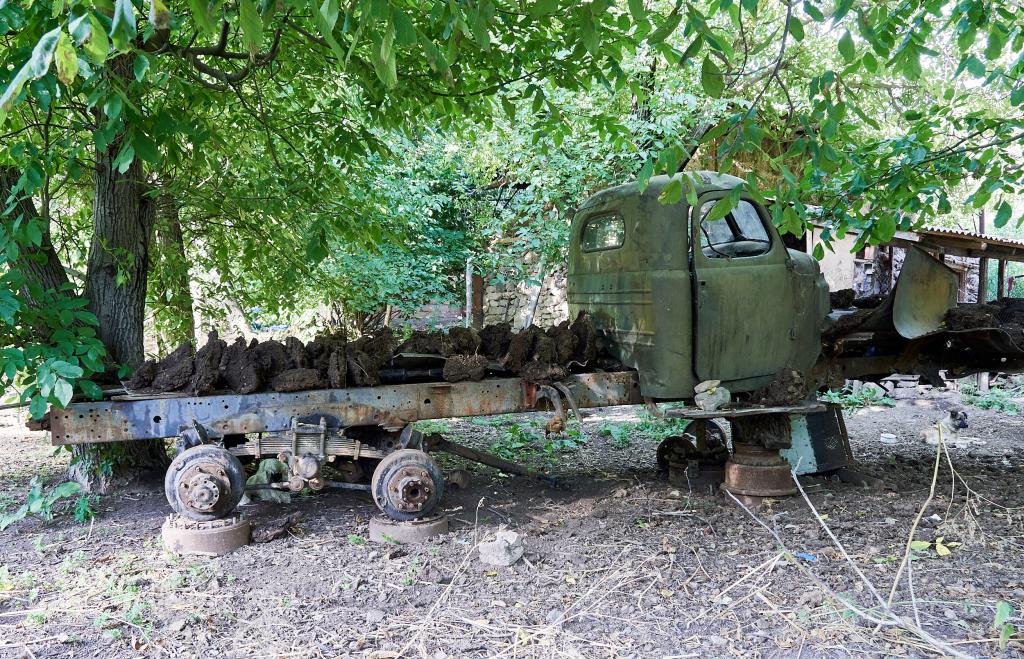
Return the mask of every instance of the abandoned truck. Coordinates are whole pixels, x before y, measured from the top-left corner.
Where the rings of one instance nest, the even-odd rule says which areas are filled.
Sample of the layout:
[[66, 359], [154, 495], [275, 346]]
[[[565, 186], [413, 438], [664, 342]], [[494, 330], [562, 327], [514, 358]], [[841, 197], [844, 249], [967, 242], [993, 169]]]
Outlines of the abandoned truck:
[[[440, 354], [396, 354], [389, 365], [403, 383], [240, 394], [213, 392], [207, 395], [133, 393], [51, 409], [44, 422], [55, 445], [176, 438], [178, 452], [166, 474], [165, 493], [172, 509], [190, 520], [207, 521], [229, 516], [247, 488], [243, 463], [274, 456], [286, 466], [281, 480], [260, 486], [294, 491], [332, 487], [369, 491], [377, 507], [394, 521], [430, 517], [440, 507], [446, 480], [429, 451], [444, 450], [512, 473], [539, 476], [526, 468], [437, 436], [425, 437], [411, 425], [417, 420], [530, 411], [624, 405], [692, 400], [699, 389], [732, 392], [722, 408], [675, 407], [664, 414], [694, 420], [692, 437], [672, 438], [657, 450], [660, 462], [694, 475], [703, 466], [716, 464], [726, 489], [741, 496], [776, 496], [794, 492], [790, 466], [779, 450], [794, 450], [796, 439], [844, 433], [840, 413], [815, 401], [817, 388], [850, 377], [867, 378], [901, 372], [937, 377], [940, 366], [961, 375], [972, 369], [1015, 370], [1024, 366], [1020, 338], [997, 326], [955, 332], [942, 329], [942, 317], [956, 302], [956, 276], [924, 251], [909, 253], [893, 295], [876, 309], [851, 313], [829, 310], [829, 292], [813, 257], [786, 247], [770, 219], [769, 208], [743, 194], [734, 209], [718, 218], [710, 209], [744, 181], [727, 175], [694, 173], [698, 203], [661, 204], [658, 197], [672, 179], [655, 176], [644, 190], [634, 183], [602, 191], [584, 203], [573, 219], [568, 278], [570, 314], [588, 313], [602, 348], [621, 363], [621, 370], [601, 370], [582, 362], [554, 381], [525, 376], [511, 377], [499, 360], [486, 364], [486, 377], [457, 382], [438, 381]], [[726, 446], [717, 418], [732, 425], [731, 452]], [[785, 373], [795, 377], [777, 387]]]

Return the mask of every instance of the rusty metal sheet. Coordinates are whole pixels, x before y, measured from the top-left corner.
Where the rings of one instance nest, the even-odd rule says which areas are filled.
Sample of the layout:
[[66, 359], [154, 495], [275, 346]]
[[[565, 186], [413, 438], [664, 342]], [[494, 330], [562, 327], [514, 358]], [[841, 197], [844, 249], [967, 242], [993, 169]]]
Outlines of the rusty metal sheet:
[[910, 248], [907, 252], [893, 295], [892, 317], [894, 326], [901, 336], [912, 340], [939, 329], [947, 312], [957, 304], [959, 280], [957, 274], [943, 263], [918, 248]]
[[[214, 436], [263, 432], [282, 432], [290, 429], [291, 418], [326, 417], [340, 427], [376, 425], [395, 431], [419, 419], [477, 416], [532, 411], [539, 400], [540, 387], [517, 378], [458, 383], [432, 383], [280, 393], [274, 392], [245, 395], [228, 395], [78, 403], [48, 412], [53, 445], [124, 441], [174, 437], [195, 422]], [[639, 404], [641, 399], [636, 372], [574, 374], [564, 381], [579, 407], [588, 407]]]

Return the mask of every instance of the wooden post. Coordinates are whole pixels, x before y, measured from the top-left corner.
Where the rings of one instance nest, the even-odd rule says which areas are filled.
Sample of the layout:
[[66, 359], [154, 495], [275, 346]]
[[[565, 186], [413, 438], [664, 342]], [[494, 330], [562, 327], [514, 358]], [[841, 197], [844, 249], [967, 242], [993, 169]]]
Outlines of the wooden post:
[[[980, 303], [984, 303], [988, 301], [988, 259], [983, 256], [979, 258], [979, 277], [976, 302]], [[985, 230], [985, 211], [981, 210], [978, 220], [979, 233], [984, 234]]]
[[471, 327], [473, 314], [473, 267], [471, 258], [467, 258], [465, 268], [465, 296], [464, 323], [465, 327]]
[[1002, 299], [1007, 296], [1006, 285], [1006, 260], [1001, 258], [998, 262], [997, 287], [997, 299]]
[[482, 329], [484, 322], [484, 296], [486, 285], [484, 279], [481, 275], [474, 273], [472, 281], [472, 325], [474, 329]]

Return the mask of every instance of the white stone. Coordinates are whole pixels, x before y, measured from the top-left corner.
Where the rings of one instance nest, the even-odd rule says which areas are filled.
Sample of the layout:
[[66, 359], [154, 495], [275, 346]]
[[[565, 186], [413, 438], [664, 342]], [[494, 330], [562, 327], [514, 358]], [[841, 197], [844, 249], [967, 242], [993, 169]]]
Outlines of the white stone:
[[481, 562], [487, 565], [506, 566], [511, 566], [522, 558], [524, 551], [523, 541], [519, 533], [507, 530], [501, 530], [496, 533], [495, 540], [489, 542], [481, 543], [479, 547], [479, 555]]

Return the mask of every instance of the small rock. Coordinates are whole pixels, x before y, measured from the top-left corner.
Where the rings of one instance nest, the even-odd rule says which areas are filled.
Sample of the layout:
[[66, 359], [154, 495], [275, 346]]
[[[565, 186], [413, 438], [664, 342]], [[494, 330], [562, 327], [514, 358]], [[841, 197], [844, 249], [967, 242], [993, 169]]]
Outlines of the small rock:
[[487, 565], [506, 566], [511, 566], [522, 558], [524, 551], [522, 539], [518, 533], [506, 530], [497, 531], [495, 541], [481, 543], [479, 547], [479, 555], [481, 562]]
[[598, 509], [591, 512], [591, 516], [596, 519], [603, 519], [607, 517], [609, 511], [602, 509]]
[[176, 633], [182, 631], [186, 627], [187, 623], [186, 618], [177, 618], [168, 623], [165, 629], [171, 633]]
[[898, 438], [895, 434], [889, 433], [882, 433], [880, 436], [880, 443], [888, 445], [894, 445], [898, 443]]
[[560, 626], [562, 623], [562, 612], [556, 609], [552, 609], [546, 616], [546, 620], [549, 625], [553, 625]]
[[386, 616], [385, 612], [381, 610], [377, 609], [372, 609], [366, 612], [365, 617], [366, 622], [371, 624], [375, 624], [383, 621]]
[[446, 481], [447, 485], [461, 490], [466, 489], [470, 486], [472, 479], [472, 475], [466, 470], [459, 469], [451, 471], [447, 474]]

